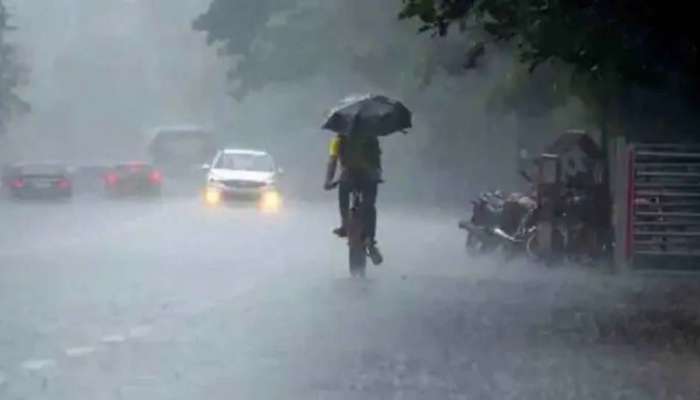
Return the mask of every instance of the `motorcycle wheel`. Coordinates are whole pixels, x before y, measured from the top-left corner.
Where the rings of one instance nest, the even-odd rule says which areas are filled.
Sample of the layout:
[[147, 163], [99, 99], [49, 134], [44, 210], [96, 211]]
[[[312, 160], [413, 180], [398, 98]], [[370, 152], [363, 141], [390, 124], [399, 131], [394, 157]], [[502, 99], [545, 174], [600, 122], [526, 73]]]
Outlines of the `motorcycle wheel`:
[[526, 243], [526, 254], [530, 260], [537, 261], [537, 262], [542, 261], [541, 253], [540, 255], [539, 251], [539, 247], [537, 237], [537, 235], [533, 233], [527, 238]]
[[[536, 232], [533, 232], [527, 239], [525, 249], [527, 257], [531, 260], [539, 263], [543, 263], [548, 266], [552, 266], [563, 261], [564, 259], [562, 252], [555, 250], [551, 255], [544, 255], [539, 246]], [[552, 238], [553, 242], [553, 249], [560, 249], [565, 240], [561, 232], [555, 231]]]
[[467, 232], [466, 237], [465, 247], [468, 255], [472, 256], [476, 256], [484, 254], [486, 246], [480, 238], [473, 234]]
[[502, 250], [504, 258], [504, 262], [509, 263], [516, 259], [520, 255], [522, 254], [522, 245], [513, 243], [506, 243], [502, 245]]

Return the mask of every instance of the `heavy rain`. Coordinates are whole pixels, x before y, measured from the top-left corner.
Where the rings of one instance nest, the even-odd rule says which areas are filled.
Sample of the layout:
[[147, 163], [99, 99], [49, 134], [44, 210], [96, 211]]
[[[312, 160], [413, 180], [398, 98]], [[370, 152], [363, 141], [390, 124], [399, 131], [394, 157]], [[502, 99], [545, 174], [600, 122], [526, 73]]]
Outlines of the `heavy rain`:
[[507, 1], [427, 0], [0, 0], [0, 400], [374, 399], [700, 399], [700, 251], [700, 147], [697, 135], [698, 37], [691, 12], [650, 1], [572, 2], [560, 0]]

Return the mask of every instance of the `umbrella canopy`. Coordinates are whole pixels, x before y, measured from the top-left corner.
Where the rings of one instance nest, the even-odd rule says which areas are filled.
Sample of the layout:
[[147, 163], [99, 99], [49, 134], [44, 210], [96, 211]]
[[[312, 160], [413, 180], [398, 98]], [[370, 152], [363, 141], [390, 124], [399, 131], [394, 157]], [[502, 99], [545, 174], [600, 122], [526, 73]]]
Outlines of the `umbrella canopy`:
[[347, 136], [363, 134], [382, 136], [405, 130], [412, 127], [412, 113], [401, 102], [381, 95], [368, 95], [359, 97], [347, 98], [331, 111], [322, 128]]

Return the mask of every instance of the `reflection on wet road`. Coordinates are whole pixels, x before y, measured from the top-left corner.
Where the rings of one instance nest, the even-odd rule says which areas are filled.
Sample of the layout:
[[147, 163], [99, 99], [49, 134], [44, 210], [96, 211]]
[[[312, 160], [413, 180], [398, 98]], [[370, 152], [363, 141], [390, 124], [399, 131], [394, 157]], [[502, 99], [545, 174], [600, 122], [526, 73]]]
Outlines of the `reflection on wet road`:
[[[345, 246], [329, 234], [337, 218], [332, 204], [291, 204], [280, 215], [262, 215], [247, 209], [207, 209], [194, 199], [112, 202], [81, 199], [69, 204], [0, 204], [0, 398], [17, 399], [386, 399], [390, 398], [427, 399], [699, 398], [695, 377], [700, 375], [697, 344], [671, 330], [650, 331], [651, 335], [624, 337], [622, 327], [641, 329], [654, 318], [640, 319], [630, 299], [641, 298], [650, 285], [635, 277], [625, 281], [584, 271], [546, 271], [536, 267], [466, 259], [453, 214], [383, 208], [380, 217], [382, 246], [388, 262], [371, 270], [367, 282], [347, 279]], [[672, 336], [673, 345], [653, 340], [654, 333]]]

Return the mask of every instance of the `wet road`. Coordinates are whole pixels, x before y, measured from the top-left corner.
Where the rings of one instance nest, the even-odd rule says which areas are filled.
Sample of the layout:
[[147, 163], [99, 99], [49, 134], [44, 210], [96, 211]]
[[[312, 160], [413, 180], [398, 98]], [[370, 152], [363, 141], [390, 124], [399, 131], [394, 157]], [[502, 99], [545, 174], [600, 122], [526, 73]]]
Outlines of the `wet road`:
[[[381, 209], [381, 223], [386, 266], [371, 269], [367, 282], [347, 279], [344, 245], [328, 233], [337, 219], [332, 204], [289, 204], [280, 215], [262, 215], [251, 209], [207, 209], [192, 198], [111, 202], [83, 198], [67, 204], [0, 204], [0, 398], [7, 399], [396, 399], [556, 399], [573, 398], [700, 399], [697, 381], [700, 371], [697, 336], [692, 334], [695, 302], [686, 310], [659, 294], [658, 283], [634, 277], [625, 280], [579, 270], [544, 271], [536, 267], [465, 258], [453, 215], [432, 210]], [[646, 310], [658, 310], [666, 300], [692, 329], [680, 330], [664, 325], [667, 317], [638, 317]]]

